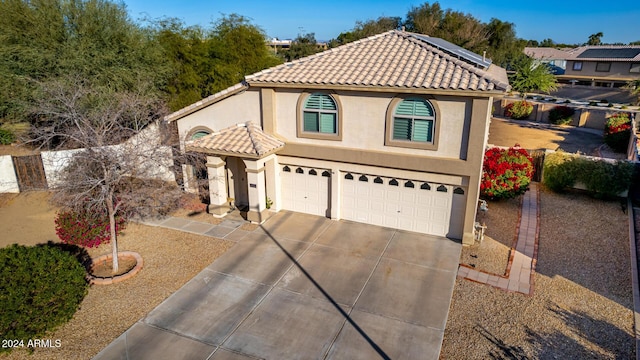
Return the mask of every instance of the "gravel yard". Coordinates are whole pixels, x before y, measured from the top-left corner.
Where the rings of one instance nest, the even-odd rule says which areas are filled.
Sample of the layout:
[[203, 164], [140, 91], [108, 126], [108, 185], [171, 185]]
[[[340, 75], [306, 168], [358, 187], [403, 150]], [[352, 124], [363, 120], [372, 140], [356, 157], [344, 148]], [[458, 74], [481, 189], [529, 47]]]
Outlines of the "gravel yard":
[[[92, 286], [72, 320], [45, 337], [62, 342], [60, 348], [38, 348], [31, 356], [25, 351], [14, 351], [7, 355], [0, 355], [0, 359], [89, 359], [97, 353], [223, 253], [231, 246], [231, 242], [165, 229], [130, 223], [118, 242], [119, 249], [139, 252], [144, 260], [144, 269], [133, 278], [114, 285]], [[55, 239], [54, 224], [55, 209], [46, 203], [49, 194], [42, 192], [33, 192], [18, 195], [0, 194], [0, 231], [3, 235], [0, 247], [16, 242], [28, 245]], [[90, 255], [95, 256], [110, 252], [109, 244], [90, 250]]]
[[[635, 343], [633, 335], [633, 307], [629, 256], [628, 215], [623, 212], [619, 202], [602, 202], [581, 194], [558, 195], [541, 188], [540, 208], [541, 222], [538, 258], [533, 296], [505, 292], [491, 287], [463, 280], [457, 280], [444, 337], [441, 359], [635, 359]], [[508, 226], [504, 227], [505, 234], [501, 236], [489, 226], [489, 233], [496, 238], [509, 238], [512, 233]], [[503, 206], [489, 203], [489, 212]]]

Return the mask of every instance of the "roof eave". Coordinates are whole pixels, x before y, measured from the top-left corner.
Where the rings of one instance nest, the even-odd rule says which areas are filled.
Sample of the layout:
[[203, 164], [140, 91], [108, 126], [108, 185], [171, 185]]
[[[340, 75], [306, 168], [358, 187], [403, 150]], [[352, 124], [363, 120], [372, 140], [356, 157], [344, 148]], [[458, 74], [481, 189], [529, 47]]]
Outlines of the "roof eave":
[[502, 95], [510, 89], [509, 84], [494, 84], [498, 87], [491, 90], [443, 89], [445, 88], [414, 88], [387, 86], [359, 85], [324, 84], [291, 83], [265, 82], [253, 81], [248, 84], [252, 87], [261, 88], [305, 89], [356, 91], [387, 93], [402, 93], [425, 94], [461, 95], [489, 97], [497, 95]]

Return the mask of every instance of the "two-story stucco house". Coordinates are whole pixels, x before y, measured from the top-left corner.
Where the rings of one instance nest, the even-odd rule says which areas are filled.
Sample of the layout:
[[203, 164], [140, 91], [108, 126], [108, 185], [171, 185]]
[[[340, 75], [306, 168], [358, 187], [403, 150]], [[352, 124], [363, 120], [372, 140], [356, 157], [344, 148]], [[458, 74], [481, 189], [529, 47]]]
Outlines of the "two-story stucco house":
[[[219, 216], [226, 214], [230, 205], [248, 208], [248, 220], [262, 223], [272, 211], [287, 210], [460, 239], [465, 243], [472, 243], [474, 222], [493, 97], [502, 96], [508, 88], [507, 72], [479, 56], [440, 39], [417, 34], [393, 30], [247, 76], [243, 82], [167, 116], [166, 121], [176, 122], [184, 150], [206, 154], [210, 197], [209, 212]], [[195, 186], [191, 170], [187, 165], [184, 170], [187, 189]]]
[[580, 85], [611, 87], [620, 87], [625, 85], [630, 81], [635, 80], [640, 78], [640, 46], [626, 46], [604, 45], [602, 46], [583, 46], [569, 51], [567, 58], [567, 65], [564, 75], [558, 76], [558, 80], [562, 82], [570, 82]]

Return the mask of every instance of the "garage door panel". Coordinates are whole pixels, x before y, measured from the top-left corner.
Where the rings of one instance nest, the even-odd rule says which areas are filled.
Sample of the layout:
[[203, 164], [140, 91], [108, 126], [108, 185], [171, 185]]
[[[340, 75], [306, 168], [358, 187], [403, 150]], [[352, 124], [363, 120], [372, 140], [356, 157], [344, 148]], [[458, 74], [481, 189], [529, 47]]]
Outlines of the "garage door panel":
[[[330, 178], [318, 175], [324, 170], [314, 169], [317, 175], [309, 174], [311, 168], [306, 168], [295, 166], [287, 166], [292, 170], [288, 172], [283, 170], [281, 173], [281, 177], [283, 209], [310, 214], [322, 216], [326, 216], [329, 205], [329, 184]], [[303, 172], [296, 172], [299, 168]]]
[[420, 182], [422, 181], [387, 178], [365, 174], [368, 181], [360, 181], [362, 174], [350, 173], [353, 177], [351, 181], [342, 177], [342, 217], [346, 219], [394, 228], [444, 236], [452, 234], [456, 235], [462, 230], [450, 231], [455, 227], [461, 227], [463, 221], [459, 220], [464, 209], [465, 200], [457, 201], [454, 215], [452, 214], [453, 200], [453, 187], [448, 185]]

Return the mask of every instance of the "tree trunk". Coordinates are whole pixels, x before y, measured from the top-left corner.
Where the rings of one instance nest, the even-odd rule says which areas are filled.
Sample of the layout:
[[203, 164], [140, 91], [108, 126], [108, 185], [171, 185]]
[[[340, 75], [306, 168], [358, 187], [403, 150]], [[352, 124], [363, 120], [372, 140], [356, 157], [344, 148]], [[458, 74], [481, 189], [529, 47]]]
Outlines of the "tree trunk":
[[115, 216], [114, 205], [110, 197], [107, 201], [107, 207], [109, 219], [110, 233], [111, 242], [112, 250], [112, 266], [113, 270], [112, 273], [115, 274], [118, 272], [118, 258], [117, 241], [117, 237]]

